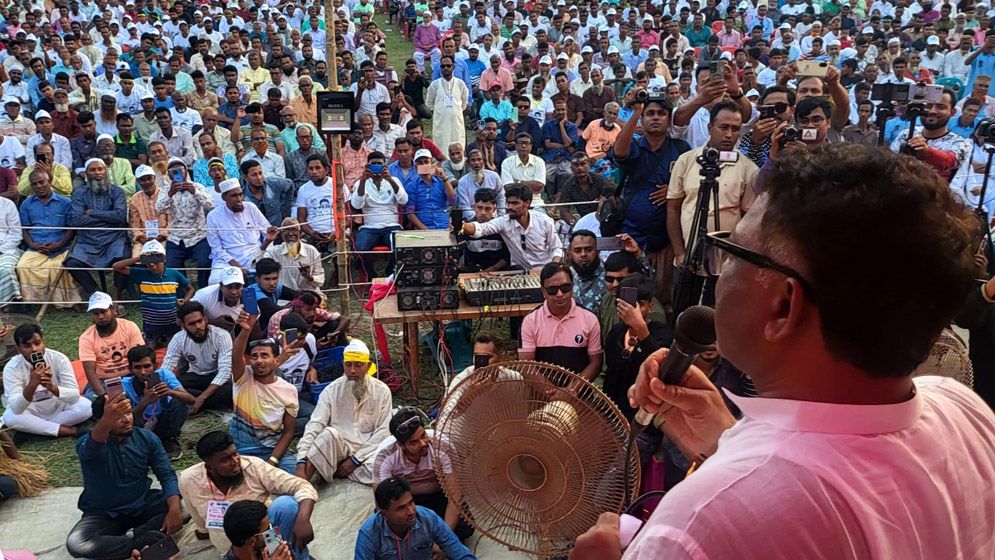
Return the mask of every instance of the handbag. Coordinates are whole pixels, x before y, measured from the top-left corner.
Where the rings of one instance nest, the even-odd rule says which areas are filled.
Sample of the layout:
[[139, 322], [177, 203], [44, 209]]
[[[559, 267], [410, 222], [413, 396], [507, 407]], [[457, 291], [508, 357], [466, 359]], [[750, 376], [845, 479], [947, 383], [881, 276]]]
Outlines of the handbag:
[[664, 150], [661, 146], [661, 151], [657, 155], [652, 164], [640, 170], [639, 181], [635, 181], [636, 174], [631, 177], [625, 176], [613, 195], [607, 198], [598, 209], [597, 215], [600, 226], [601, 237], [612, 237], [622, 233], [622, 229], [629, 206], [636, 192], [625, 193], [625, 189], [630, 183], [639, 185], [648, 178], [657, 169], [664, 158], [669, 154], [669, 150]]

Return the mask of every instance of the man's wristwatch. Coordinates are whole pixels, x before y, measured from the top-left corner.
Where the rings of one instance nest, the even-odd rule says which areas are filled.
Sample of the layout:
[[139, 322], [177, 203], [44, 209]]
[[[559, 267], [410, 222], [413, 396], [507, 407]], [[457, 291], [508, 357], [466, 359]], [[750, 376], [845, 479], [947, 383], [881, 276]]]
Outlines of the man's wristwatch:
[[742, 98], [745, 95], [742, 89], [743, 88], [738, 88], [738, 93], [734, 95], [730, 95], [730, 99], [734, 100], [738, 100]]

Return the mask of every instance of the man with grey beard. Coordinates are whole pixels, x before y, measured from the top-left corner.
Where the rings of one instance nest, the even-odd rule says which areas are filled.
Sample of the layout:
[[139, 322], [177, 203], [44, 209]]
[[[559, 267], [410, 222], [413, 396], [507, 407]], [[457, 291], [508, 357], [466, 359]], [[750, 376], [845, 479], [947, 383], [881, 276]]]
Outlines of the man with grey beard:
[[387, 385], [373, 376], [377, 368], [370, 360], [370, 350], [361, 340], [353, 339], [345, 348], [343, 357], [344, 373], [323, 390], [297, 447], [298, 462], [295, 475], [310, 481], [316, 474], [327, 481], [337, 478], [346, 478], [367, 485], [372, 484], [372, 469], [373, 457], [379, 445], [390, 435], [389, 426], [392, 408], [391, 392]]
[[[85, 268], [109, 268], [115, 261], [130, 257], [130, 243], [128, 233], [128, 213], [125, 193], [120, 187], [111, 183], [108, 178], [106, 164], [100, 158], [91, 158], [84, 163], [85, 178], [82, 185], [74, 190], [71, 197], [72, 203], [67, 218], [67, 226], [84, 228], [77, 231], [76, 243], [63, 265], [83, 290], [83, 298], [86, 299], [97, 290], [96, 282]], [[122, 290], [127, 284], [127, 278], [119, 273], [114, 273], [114, 300], [120, 300]], [[118, 304], [119, 315], [124, 308]]]

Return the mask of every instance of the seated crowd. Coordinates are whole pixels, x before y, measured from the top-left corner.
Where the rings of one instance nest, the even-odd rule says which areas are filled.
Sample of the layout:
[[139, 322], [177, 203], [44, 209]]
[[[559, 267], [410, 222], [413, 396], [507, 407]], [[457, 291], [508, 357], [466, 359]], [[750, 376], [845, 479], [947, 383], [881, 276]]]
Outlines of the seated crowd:
[[[629, 3], [508, 0], [504, 3], [391, 1], [386, 15], [371, 1], [335, 2], [335, 29], [326, 29], [324, 3], [107, 1], [57, 2], [51, 11], [41, 6], [0, 6], [0, 304], [44, 302], [89, 313], [93, 324], [78, 336], [79, 381], [67, 354], [47, 347], [42, 327], [26, 323], [12, 332], [17, 354], [4, 367], [4, 425], [26, 434], [74, 438], [85, 485], [78, 504], [83, 515], [66, 540], [72, 557], [121, 560], [183, 525], [183, 511], [225, 558], [255, 559], [274, 528], [286, 540], [267, 557], [307, 559], [318, 484], [340, 478], [371, 486], [377, 511], [359, 528], [355, 558], [391, 558], [402, 540], [414, 558], [430, 558], [435, 547], [452, 559], [474, 558], [462, 543], [474, 532], [436, 477], [448, 457], [433, 450], [432, 424], [423, 411], [396, 405], [364, 342], [350, 336], [349, 313], [328, 310], [326, 265], [343, 235], [371, 277], [379, 264], [376, 254], [400, 230], [451, 230], [466, 240], [460, 265], [464, 272], [538, 271], [544, 302], [523, 319], [510, 321], [519, 359], [553, 363], [601, 386], [627, 419], [635, 416], [627, 395], [645, 358], [673, 341], [672, 319], [691, 303], [712, 304], [721, 266], [701, 235], [732, 230], [755, 203], [759, 178], [786, 157], [832, 143], [882, 144], [929, 164], [965, 202], [984, 208], [986, 121], [995, 117], [995, 32], [986, 6], [851, 0]], [[349, 135], [324, 137], [317, 131], [317, 93], [335, 88], [354, 93], [355, 124]], [[234, 411], [228, 430], [203, 434], [194, 449], [201, 462], [177, 474], [170, 464], [184, 453], [180, 433], [188, 417], [206, 410]], [[680, 482], [692, 464], [652, 427], [639, 440], [640, 460], [665, 462], [667, 488]], [[696, 361], [714, 383], [741, 397], [756, 392], [751, 380], [714, 350]], [[411, 46], [402, 70], [391, 67], [377, 14], [396, 21]], [[318, 391], [317, 355], [341, 346], [342, 374]], [[479, 335], [473, 353], [495, 363], [513, 356], [506, 339]], [[879, 94], [918, 84], [939, 85], [915, 109]], [[994, 375], [979, 376], [975, 389], [990, 403], [995, 402]], [[125, 318], [128, 290], [140, 298], [141, 324]], [[348, 231], [337, 231], [336, 197], [347, 204]], [[335, 42], [337, 74], [329, 77], [325, 41]], [[714, 197], [700, 196], [704, 179], [717, 169]], [[995, 357], [978, 354], [975, 371], [995, 370]], [[341, 142], [341, 161], [330, 162], [325, 141]]]

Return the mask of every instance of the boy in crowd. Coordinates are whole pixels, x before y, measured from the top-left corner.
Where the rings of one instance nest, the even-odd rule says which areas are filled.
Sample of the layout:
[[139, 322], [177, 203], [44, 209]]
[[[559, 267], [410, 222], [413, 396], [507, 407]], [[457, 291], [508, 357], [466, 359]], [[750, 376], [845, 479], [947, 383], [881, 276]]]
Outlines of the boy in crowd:
[[[150, 240], [143, 245], [140, 256], [119, 261], [113, 265], [115, 271], [131, 278], [131, 282], [138, 288], [141, 300], [141, 309], [143, 321], [142, 329], [146, 344], [155, 347], [164, 346], [172, 336], [180, 330], [177, 320], [177, 308], [193, 296], [194, 290], [190, 281], [185, 275], [177, 270], [165, 267], [165, 248], [158, 240]], [[143, 266], [134, 266], [139, 263]]]

